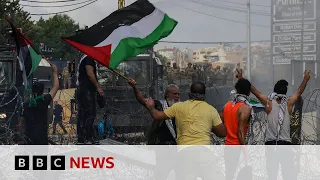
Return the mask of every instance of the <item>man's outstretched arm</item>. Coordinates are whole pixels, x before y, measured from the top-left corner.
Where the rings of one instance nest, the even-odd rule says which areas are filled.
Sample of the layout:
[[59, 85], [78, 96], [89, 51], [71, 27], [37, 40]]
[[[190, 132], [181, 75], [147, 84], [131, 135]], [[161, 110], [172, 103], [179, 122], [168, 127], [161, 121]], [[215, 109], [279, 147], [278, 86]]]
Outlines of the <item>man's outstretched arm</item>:
[[50, 89], [50, 94], [53, 100], [53, 98], [54, 98], [56, 94], [59, 89], [59, 83], [58, 74], [57, 67], [55, 65], [51, 64], [52, 69], [53, 73], [53, 86], [51, 90]]
[[128, 80], [128, 84], [133, 88], [135, 95], [135, 96], [139, 103], [145, 106], [146, 105], [144, 96], [143, 95], [136, 86], [136, 83], [133, 79], [129, 78]]
[[172, 106], [165, 110], [165, 112], [159, 111], [156, 109], [155, 110], [154, 102], [152, 98], [149, 98], [145, 100], [146, 107], [147, 107], [151, 115], [154, 120], [165, 120], [170, 118], [174, 118], [175, 114], [175, 105]]
[[304, 78], [299, 87], [292, 97], [289, 98], [288, 103], [291, 106], [293, 106], [299, 98], [300, 98], [304, 91], [306, 87], [308, 82], [310, 79], [310, 72], [312, 71], [305, 71], [304, 74]]
[[154, 108], [154, 106], [149, 109], [150, 108], [148, 108], [153, 119], [158, 120], [165, 120], [170, 118], [164, 113], [165, 112], [159, 111], [158, 110]]
[[251, 91], [258, 99], [262, 104], [266, 105], [268, 101], [268, 97], [263, 94], [257, 89], [256, 89], [254, 85], [251, 84], [250, 91], [251, 89]]

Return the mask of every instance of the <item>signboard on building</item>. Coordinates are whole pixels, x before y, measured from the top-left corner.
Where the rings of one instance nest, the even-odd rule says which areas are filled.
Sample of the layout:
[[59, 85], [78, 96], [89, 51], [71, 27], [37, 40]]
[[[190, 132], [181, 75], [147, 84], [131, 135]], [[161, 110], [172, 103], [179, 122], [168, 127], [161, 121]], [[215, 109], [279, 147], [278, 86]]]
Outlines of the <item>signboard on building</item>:
[[[295, 43], [297, 44], [279, 45], [274, 45], [273, 48], [274, 55], [283, 53], [287, 54], [288, 53], [294, 54], [292, 53], [301, 53], [301, 44], [299, 43]], [[315, 53], [316, 51], [316, 45], [315, 43], [313, 44], [304, 44], [303, 47], [303, 53]]]
[[[317, 54], [317, 22], [316, 20], [317, 16], [316, 12], [317, 6], [317, 0], [274, 0], [272, 8], [273, 15], [272, 24], [272, 50], [273, 55], [272, 60], [274, 65], [281, 64], [290, 64], [292, 60], [303, 61], [315, 61], [316, 59], [310, 59], [310, 57], [315, 57], [315, 54]], [[305, 54], [301, 60], [301, 53]], [[304, 12], [304, 17], [302, 17], [302, 12]], [[303, 45], [303, 48], [300, 46]]]
[[[317, 42], [319, 38], [318, 36], [319, 20], [317, 13], [320, 1], [318, 0], [271, 0], [272, 4], [271, 14], [272, 18], [271, 36], [272, 38], [271, 46], [272, 52], [272, 56], [271, 60], [273, 63], [273, 80], [274, 82], [280, 78], [283, 78], [288, 80], [293, 91], [297, 88], [303, 78], [302, 75], [304, 70], [309, 67], [313, 67], [312, 71], [315, 72], [315, 76], [317, 76], [317, 59], [318, 55], [317, 50]], [[297, 111], [292, 118], [291, 125], [291, 135], [293, 144], [299, 144], [301, 137], [300, 138], [301, 130], [301, 121], [299, 124], [299, 117], [301, 114], [302, 101], [296, 104], [297, 108], [293, 111]]]
[[316, 0], [274, 0], [274, 7], [273, 12], [274, 16], [273, 20], [274, 22], [293, 21], [301, 21], [302, 19], [302, 4], [304, 1], [304, 20], [315, 20], [316, 18]]
[[[296, 33], [294, 34], [277, 34], [273, 36], [273, 42], [276, 43], [288, 43], [301, 42], [301, 34]], [[304, 33], [303, 36], [303, 41], [306, 42], [315, 42], [316, 40], [316, 33]]]
[[[302, 57], [299, 55], [292, 56], [282, 55], [284, 56], [280, 55], [278, 56], [274, 56], [273, 59], [273, 64], [291, 64], [291, 61], [294, 60], [299, 59]], [[312, 55], [303, 55], [303, 61], [315, 62], [316, 60], [316, 54]]]
[[[273, 27], [273, 32], [276, 33], [283, 33], [290, 32], [288, 33], [295, 32], [301, 32], [302, 23], [300, 22], [295, 22], [293, 23], [284, 23], [274, 24]], [[304, 25], [304, 31], [315, 31], [316, 29], [316, 22], [305, 22]]]

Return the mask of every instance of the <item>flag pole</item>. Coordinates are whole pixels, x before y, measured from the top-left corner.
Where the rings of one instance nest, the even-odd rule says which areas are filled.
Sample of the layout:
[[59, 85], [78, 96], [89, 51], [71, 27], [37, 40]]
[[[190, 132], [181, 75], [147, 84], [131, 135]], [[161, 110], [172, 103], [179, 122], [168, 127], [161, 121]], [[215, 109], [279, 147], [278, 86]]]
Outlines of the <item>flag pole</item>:
[[52, 66], [53, 65], [51, 61], [46, 57], [43, 55], [42, 57]]
[[116, 74], [120, 76], [126, 80], [128, 80], [130, 79], [119, 72], [111, 69], [110, 70], [112, 71]]
[[[119, 72], [115, 70], [110, 69], [111, 71], [118, 75], [127, 80], [128, 80], [130, 79]], [[44, 56], [43, 57], [52, 67], [52, 64], [50, 60], [48, 60], [48, 58]]]

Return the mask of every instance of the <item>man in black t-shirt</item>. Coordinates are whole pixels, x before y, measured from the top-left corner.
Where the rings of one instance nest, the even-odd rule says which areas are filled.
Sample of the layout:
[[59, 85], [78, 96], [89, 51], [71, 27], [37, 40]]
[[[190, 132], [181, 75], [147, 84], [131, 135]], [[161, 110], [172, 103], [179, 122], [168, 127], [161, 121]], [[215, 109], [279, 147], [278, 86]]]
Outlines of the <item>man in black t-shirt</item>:
[[32, 86], [32, 96], [29, 101], [25, 102], [23, 105], [23, 111], [22, 115], [19, 119], [18, 128], [19, 135], [22, 136], [23, 132], [23, 126], [24, 128], [24, 136], [25, 134], [27, 144], [36, 145], [48, 145], [48, 107], [55, 96], [59, 88], [59, 84], [57, 70], [56, 66], [52, 64], [51, 65], [53, 72], [53, 87], [48, 95], [43, 95], [44, 91], [44, 84], [38, 82], [34, 82]]
[[77, 128], [78, 144], [80, 145], [85, 143], [89, 141], [93, 144], [98, 144], [98, 142], [94, 136], [94, 128], [93, 124], [96, 117], [96, 93], [98, 92], [101, 97], [104, 97], [104, 93], [97, 79], [96, 70], [96, 63], [91, 57], [85, 56], [80, 60], [78, 68], [77, 77], [77, 97], [79, 105], [77, 124]]

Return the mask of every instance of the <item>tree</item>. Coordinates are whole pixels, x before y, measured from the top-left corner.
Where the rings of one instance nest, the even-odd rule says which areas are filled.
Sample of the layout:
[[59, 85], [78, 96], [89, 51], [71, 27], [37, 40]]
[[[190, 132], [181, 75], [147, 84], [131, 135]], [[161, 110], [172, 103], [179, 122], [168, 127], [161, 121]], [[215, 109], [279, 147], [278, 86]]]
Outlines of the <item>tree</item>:
[[40, 18], [40, 20], [36, 23], [34, 29], [38, 28], [38, 32], [40, 33], [36, 36], [34, 40], [39, 46], [41, 42], [42, 43], [46, 44], [45, 45], [54, 50], [50, 54], [52, 57], [64, 60], [73, 60], [78, 57], [78, 51], [74, 48], [63, 41], [62, 42], [61, 37], [66, 36], [70, 36], [75, 34], [75, 31], [79, 29], [79, 24], [75, 22], [72, 18], [67, 15], [63, 14], [59, 14], [61, 15], [56, 15], [46, 20]]
[[63, 14], [53, 16], [46, 20], [42, 18], [37, 22], [32, 21], [28, 12], [22, 10], [19, 4], [19, 0], [8, 3], [7, 0], [0, 0], [0, 18], [1, 22], [0, 27], [0, 45], [7, 44], [8, 36], [4, 36], [6, 29], [11, 27], [4, 21], [3, 17], [9, 17], [13, 22], [17, 28], [21, 28], [23, 33], [26, 37], [32, 41], [37, 49], [40, 45], [40, 43], [44, 43], [48, 47], [54, 51], [52, 52], [43, 52], [44, 55], [55, 58], [65, 60], [73, 60], [78, 57], [78, 51], [74, 48], [63, 41], [61, 39], [62, 36], [70, 36], [75, 34], [75, 31], [79, 29], [79, 24], [75, 22], [72, 18], [67, 15]]
[[0, 37], [0, 44], [2, 45], [7, 43], [7, 37], [3, 36], [5, 33], [6, 28], [10, 28], [8, 24], [4, 21], [3, 17], [7, 17], [14, 22], [14, 23], [17, 28], [21, 28], [25, 35], [31, 39], [37, 35], [32, 32], [36, 32], [34, 30], [34, 22], [30, 20], [30, 16], [28, 12], [23, 11], [19, 4], [19, 0], [15, 1], [9, 3], [7, 0], [0, 0], [0, 16], [1, 22], [0, 27], [0, 31], [2, 35]]

